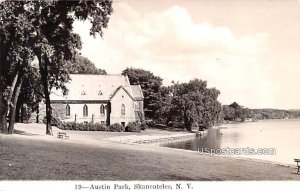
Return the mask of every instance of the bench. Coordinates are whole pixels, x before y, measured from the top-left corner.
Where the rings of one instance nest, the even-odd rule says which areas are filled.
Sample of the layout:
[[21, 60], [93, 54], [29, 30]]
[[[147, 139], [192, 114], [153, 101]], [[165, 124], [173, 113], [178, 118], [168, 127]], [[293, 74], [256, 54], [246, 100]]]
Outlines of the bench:
[[66, 133], [62, 132], [58, 132], [57, 134], [57, 138], [64, 139], [68, 139], [69, 137]]
[[300, 159], [294, 159], [294, 160], [297, 164], [297, 175], [300, 171]]

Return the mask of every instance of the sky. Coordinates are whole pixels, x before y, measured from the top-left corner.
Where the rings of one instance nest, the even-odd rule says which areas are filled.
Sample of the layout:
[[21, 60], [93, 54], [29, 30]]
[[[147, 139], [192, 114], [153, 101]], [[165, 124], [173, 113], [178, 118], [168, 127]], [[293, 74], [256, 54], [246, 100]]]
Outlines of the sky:
[[251, 108], [300, 109], [300, 2], [295, 0], [180, 0], [115, 0], [113, 4], [114, 12], [111, 16], [108, 28], [104, 30], [104, 34], [102, 38], [98, 36], [96, 38], [89, 36], [90, 23], [86, 22], [75, 22], [74, 31], [80, 34], [83, 44], [82, 55], [90, 59], [99, 68], [104, 69], [111, 74], [118, 74], [128, 67], [141, 68], [161, 77], [164, 85], [170, 85], [172, 80], [180, 82], [187, 82], [195, 78], [206, 80], [209, 87], [216, 87], [221, 93], [218, 99], [223, 104], [229, 104], [235, 101], [244, 106]]

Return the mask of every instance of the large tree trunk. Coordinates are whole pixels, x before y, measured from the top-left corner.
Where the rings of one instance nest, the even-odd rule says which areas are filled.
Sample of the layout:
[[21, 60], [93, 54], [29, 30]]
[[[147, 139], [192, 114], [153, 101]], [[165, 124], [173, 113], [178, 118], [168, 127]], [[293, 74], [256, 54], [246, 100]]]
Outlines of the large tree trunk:
[[7, 117], [7, 115], [10, 111], [10, 109], [12, 105], [12, 99], [15, 88], [16, 85], [19, 78], [19, 72], [18, 70], [15, 76], [13, 81], [12, 82], [10, 89], [9, 94], [6, 100], [4, 99], [3, 95], [4, 94], [0, 95], [0, 132], [4, 134], [8, 134]]
[[21, 101], [22, 100], [18, 99], [16, 107], [15, 122], [21, 122], [20, 117], [20, 113], [22, 105]]
[[21, 90], [23, 79], [23, 78], [21, 75], [20, 78], [18, 80], [17, 85], [14, 92], [13, 98], [13, 102], [10, 107], [11, 107], [9, 115], [9, 121], [8, 132], [9, 134], [13, 134], [15, 118], [16, 110], [17, 107], [16, 107], [19, 95]]
[[2, 94], [0, 94], [0, 133], [6, 134], [8, 133], [7, 122], [7, 118], [6, 120], [7, 114], [7, 106], [6, 102], [2, 96]]
[[46, 94], [45, 93], [46, 109], [46, 134], [49, 135], [53, 135], [52, 131], [51, 122], [52, 115], [51, 108], [49, 93], [48, 95]]
[[[49, 61], [47, 56], [45, 55], [44, 55], [42, 60], [40, 56], [39, 59], [39, 65], [40, 71], [43, 87], [44, 95], [45, 95], [46, 113], [46, 134], [49, 135], [53, 135], [52, 131], [51, 122], [52, 114], [51, 109], [51, 105], [49, 93], [48, 76], [48, 67]], [[44, 61], [44, 63], [41, 62]]]
[[22, 102], [21, 107], [21, 111], [20, 122], [23, 123], [24, 121], [24, 106]]
[[[12, 45], [13, 47], [14, 38], [11, 38], [11, 37], [15, 36], [16, 31], [14, 27], [10, 32], [10, 36], [12, 36], [9, 38], [8, 39], [7, 43], [1, 45], [0, 62], [0, 68], [1, 74], [7, 74], [5, 73], [7, 70], [7, 56], [11, 50]], [[6, 101], [11, 99], [4, 99], [3, 90], [1, 87], [0, 94], [0, 133], [8, 134], [7, 121], [7, 113], [8, 107], [7, 108], [8, 101]], [[17, 74], [12, 84], [12, 89], [14, 89], [14, 86], [17, 78]], [[11, 94], [8, 95], [11, 96]]]
[[[15, 76], [11, 86], [9, 95], [7, 101], [8, 105], [11, 105], [12, 104], [12, 100], [15, 90], [15, 88], [19, 79], [19, 72], [18, 70]], [[10, 107], [6, 108], [8, 109], [7, 113], [11, 112], [10, 111]]]

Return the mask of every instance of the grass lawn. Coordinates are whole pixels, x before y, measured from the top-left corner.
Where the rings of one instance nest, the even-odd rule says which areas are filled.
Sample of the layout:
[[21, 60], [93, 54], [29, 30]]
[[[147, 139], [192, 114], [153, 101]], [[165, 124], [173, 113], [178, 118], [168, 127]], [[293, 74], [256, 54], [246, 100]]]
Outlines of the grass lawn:
[[181, 151], [163, 148], [153, 148], [142, 145], [126, 145], [111, 143], [115, 145], [111, 147], [109, 142], [104, 146], [83, 145], [69, 142], [60, 142], [17, 138], [14, 136], [8, 136], [0, 135], [0, 179], [3, 180], [295, 180], [300, 180], [300, 176], [296, 175], [294, 168], [271, 164], [239, 159], [233, 159], [221, 157], [215, 157], [201, 156], [191, 152]]

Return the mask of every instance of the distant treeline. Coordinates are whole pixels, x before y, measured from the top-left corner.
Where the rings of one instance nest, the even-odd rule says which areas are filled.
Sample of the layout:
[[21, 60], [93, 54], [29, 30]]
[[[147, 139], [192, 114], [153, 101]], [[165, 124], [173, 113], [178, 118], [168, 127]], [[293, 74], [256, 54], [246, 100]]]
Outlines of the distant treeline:
[[239, 104], [235, 102], [229, 105], [223, 105], [222, 110], [222, 118], [227, 121], [244, 121], [248, 119], [252, 120], [273, 119], [291, 119], [300, 118], [300, 110], [289, 110], [269, 109], [250, 109], [239, 105]]
[[300, 111], [294, 110], [287, 110], [269, 109], [250, 109], [250, 116], [257, 119], [289, 119], [300, 118]]

